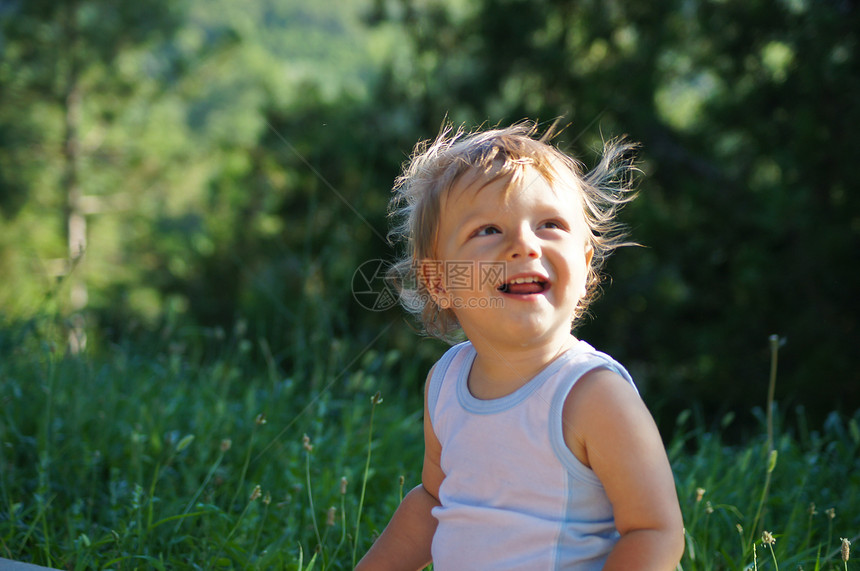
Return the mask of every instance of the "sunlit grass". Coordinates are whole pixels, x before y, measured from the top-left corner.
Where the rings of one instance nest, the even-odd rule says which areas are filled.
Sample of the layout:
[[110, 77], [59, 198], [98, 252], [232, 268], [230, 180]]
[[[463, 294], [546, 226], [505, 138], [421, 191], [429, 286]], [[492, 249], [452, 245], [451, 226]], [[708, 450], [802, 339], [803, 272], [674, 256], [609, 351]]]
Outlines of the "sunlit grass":
[[[407, 488], [418, 483], [422, 451], [420, 384], [400, 378], [395, 366], [408, 357], [342, 344], [328, 348], [331, 362], [317, 364], [320, 371], [290, 370], [265, 358], [272, 353], [264, 341], [246, 338], [242, 329], [217, 335], [203, 330], [189, 330], [147, 343], [116, 345], [92, 355], [67, 357], [50, 327], [32, 325], [0, 328], [0, 556], [67, 569], [350, 569], [385, 524]], [[687, 547], [682, 564], [683, 570], [799, 569], [851, 569], [853, 561], [842, 561], [860, 531], [860, 416], [831, 415], [819, 430], [806, 430], [803, 415], [784, 414], [774, 407], [774, 415], [753, 407], [762, 429], [743, 446], [730, 446], [687, 411], [679, 417], [668, 447], [685, 516]], [[316, 381], [324, 370], [330, 381]], [[737, 421], [727, 416], [725, 426]]]

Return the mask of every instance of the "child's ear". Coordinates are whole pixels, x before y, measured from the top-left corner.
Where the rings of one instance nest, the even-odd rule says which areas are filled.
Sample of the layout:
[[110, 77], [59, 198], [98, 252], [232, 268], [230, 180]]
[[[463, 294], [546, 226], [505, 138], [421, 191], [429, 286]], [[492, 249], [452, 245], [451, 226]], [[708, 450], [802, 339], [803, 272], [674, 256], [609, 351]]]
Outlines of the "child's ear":
[[450, 306], [449, 295], [445, 288], [443, 263], [441, 261], [429, 259], [423, 259], [419, 261], [418, 272], [418, 279], [422, 282], [430, 296], [431, 300], [442, 310]]

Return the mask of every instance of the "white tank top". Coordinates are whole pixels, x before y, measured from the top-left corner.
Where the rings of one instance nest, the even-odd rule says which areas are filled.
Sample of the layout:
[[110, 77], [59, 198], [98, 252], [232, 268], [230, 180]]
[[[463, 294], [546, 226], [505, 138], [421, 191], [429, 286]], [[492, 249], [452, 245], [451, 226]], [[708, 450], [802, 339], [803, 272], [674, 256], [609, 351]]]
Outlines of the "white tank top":
[[480, 400], [471, 395], [466, 382], [476, 353], [469, 341], [450, 348], [437, 363], [428, 387], [428, 408], [433, 429], [442, 447], [441, 466], [445, 476], [439, 491], [440, 506], [432, 510], [439, 523], [431, 546], [436, 571], [529, 570], [575, 569], [585, 571], [600, 570], [619, 537], [605, 490], [595, 474], [577, 459], [564, 443], [561, 413], [566, 396], [579, 378], [595, 368], [611, 369], [633, 384], [631, 377], [619, 363], [580, 340], [513, 394], [494, 400]]

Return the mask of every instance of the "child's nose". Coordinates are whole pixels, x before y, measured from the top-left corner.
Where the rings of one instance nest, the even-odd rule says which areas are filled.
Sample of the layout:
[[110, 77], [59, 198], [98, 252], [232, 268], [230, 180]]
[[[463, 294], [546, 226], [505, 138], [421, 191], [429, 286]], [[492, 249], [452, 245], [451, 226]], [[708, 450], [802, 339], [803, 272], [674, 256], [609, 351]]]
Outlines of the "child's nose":
[[508, 259], [514, 259], [523, 257], [528, 258], [540, 258], [540, 245], [536, 235], [530, 228], [520, 228], [519, 231], [512, 235], [508, 253]]

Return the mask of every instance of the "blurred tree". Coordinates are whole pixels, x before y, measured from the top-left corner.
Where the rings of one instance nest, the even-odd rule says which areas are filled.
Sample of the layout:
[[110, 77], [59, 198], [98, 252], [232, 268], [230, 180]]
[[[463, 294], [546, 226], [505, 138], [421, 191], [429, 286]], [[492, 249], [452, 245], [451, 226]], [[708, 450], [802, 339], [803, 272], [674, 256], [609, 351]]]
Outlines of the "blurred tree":
[[[45, 208], [56, 208], [54, 216], [62, 212], [62, 220], [44, 226], [65, 229], [66, 255], [60, 255], [54, 239], [45, 237], [45, 247], [26, 253], [50, 262], [47, 274], [66, 275], [71, 296], [67, 307], [74, 313], [85, 308], [88, 300], [87, 283], [89, 269], [84, 257], [88, 249], [87, 215], [115, 208], [121, 203], [131, 207], [128, 196], [116, 191], [117, 182], [126, 178], [133, 159], [125, 148], [130, 142], [124, 138], [113, 139], [110, 130], [130, 100], [147, 88], [155, 75], [174, 72], [169, 59], [152, 52], [145, 67], [135, 65], [144, 48], [150, 49], [172, 35], [182, 20], [183, 3], [166, 1], [141, 4], [120, 4], [98, 0], [5, 2], [0, 17], [3, 63], [0, 74], [4, 88], [0, 96], [0, 164], [5, 167], [0, 178], [0, 208], [7, 218], [17, 217], [26, 201], [39, 204], [33, 220], [21, 222], [18, 232], [45, 232], [33, 227], [44, 220]], [[80, 324], [76, 324], [73, 344], [85, 341]], [[7, 275], [15, 275], [14, 269], [6, 266]], [[21, 290], [34, 289], [30, 282]]]
[[[229, 21], [239, 43], [206, 75], [196, 72], [185, 77], [186, 121], [203, 145], [208, 159], [195, 189], [189, 189], [182, 204], [162, 207], [140, 222], [140, 239], [126, 244], [126, 258], [143, 261], [140, 279], [178, 320], [228, 330], [238, 320], [247, 321], [250, 335], [267, 339], [281, 365], [310, 371], [308, 364], [329, 360], [329, 344], [347, 338], [360, 344], [369, 342], [392, 320], [358, 306], [351, 294], [351, 276], [364, 261], [390, 257], [386, 243], [386, 203], [392, 181], [414, 135], [395, 128], [384, 110], [367, 98], [370, 55], [356, 65], [364, 44], [358, 41], [357, 10], [336, 13], [299, 2], [272, 2], [265, 0], [239, 9], [233, 2], [195, 4], [191, 10], [191, 29], [213, 30]], [[100, 318], [117, 330], [134, 317], [134, 310], [113, 305]], [[384, 30], [367, 44], [386, 46], [391, 35]], [[299, 355], [306, 363], [280, 363], [281, 355]], [[130, 294], [117, 286], [111, 292], [116, 300]], [[343, 35], [318, 37], [319, 30], [335, 31]]]

